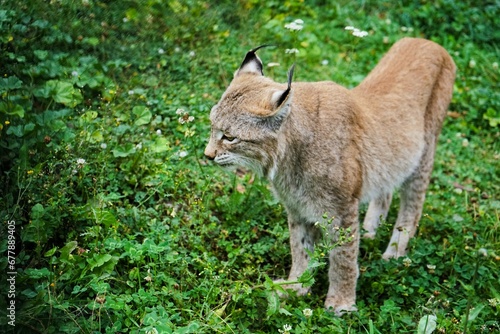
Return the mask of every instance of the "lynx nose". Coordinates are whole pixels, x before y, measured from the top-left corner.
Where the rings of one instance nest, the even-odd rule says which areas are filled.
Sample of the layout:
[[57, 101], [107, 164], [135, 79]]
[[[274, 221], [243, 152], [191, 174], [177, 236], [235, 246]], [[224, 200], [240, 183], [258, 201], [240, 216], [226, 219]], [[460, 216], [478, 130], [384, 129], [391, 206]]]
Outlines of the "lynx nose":
[[210, 160], [214, 160], [216, 156], [216, 151], [214, 150], [209, 149], [209, 147], [207, 147], [204, 152], [205, 157], [209, 159]]

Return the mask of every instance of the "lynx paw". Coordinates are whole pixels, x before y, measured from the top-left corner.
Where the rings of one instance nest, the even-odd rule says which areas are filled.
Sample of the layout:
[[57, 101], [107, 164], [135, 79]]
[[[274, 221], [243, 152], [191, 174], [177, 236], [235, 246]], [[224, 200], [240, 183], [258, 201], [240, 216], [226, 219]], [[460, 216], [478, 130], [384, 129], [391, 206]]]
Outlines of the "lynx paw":
[[[302, 284], [298, 283], [294, 284], [280, 285], [286, 290], [291, 290], [295, 291], [297, 296], [302, 296], [308, 294], [310, 290], [310, 288], [306, 288], [302, 287]], [[285, 293], [278, 291], [279, 296], [284, 298], [288, 297], [288, 293]], [[283, 279], [277, 279], [279, 280], [274, 280], [275, 283], [281, 283], [286, 281]]]
[[332, 298], [327, 298], [325, 302], [325, 309], [328, 311], [334, 312], [334, 313], [337, 317], [341, 317], [343, 314], [351, 312], [356, 312], [357, 308], [354, 303], [340, 303], [340, 304]]

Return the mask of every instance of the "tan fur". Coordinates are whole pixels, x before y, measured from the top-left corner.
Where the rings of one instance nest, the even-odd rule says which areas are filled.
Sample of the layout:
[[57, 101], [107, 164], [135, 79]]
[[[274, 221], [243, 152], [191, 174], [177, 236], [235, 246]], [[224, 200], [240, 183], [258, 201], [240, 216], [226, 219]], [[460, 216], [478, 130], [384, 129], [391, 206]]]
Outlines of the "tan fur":
[[[278, 198], [283, 202], [288, 214], [292, 263], [289, 279], [294, 280], [306, 270], [309, 258], [304, 249], [312, 250], [319, 232], [313, 223], [321, 221], [324, 214], [334, 218], [334, 226], [350, 228], [354, 237], [352, 241], [333, 250], [330, 255], [329, 286], [325, 306], [332, 309], [338, 314], [355, 309], [355, 292], [358, 273], [357, 259], [359, 240], [358, 205], [362, 202], [371, 202], [363, 224], [367, 237], [374, 237], [380, 220], [387, 215], [393, 191], [400, 186], [401, 204], [391, 240], [383, 256], [387, 259], [405, 255], [409, 239], [414, 235], [419, 221], [432, 168], [436, 143], [451, 98], [456, 67], [446, 51], [436, 43], [422, 39], [404, 38], [394, 45], [362, 83], [356, 88], [349, 90], [332, 82], [278, 84], [262, 75], [262, 65], [254, 50], [250, 51], [221, 99], [211, 112], [212, 134], [204, 154], [222, 166], [241, 165], [252, 169], [269, 180]], [[309, 290], [295, 285], [290, 287], [303, 294]]]

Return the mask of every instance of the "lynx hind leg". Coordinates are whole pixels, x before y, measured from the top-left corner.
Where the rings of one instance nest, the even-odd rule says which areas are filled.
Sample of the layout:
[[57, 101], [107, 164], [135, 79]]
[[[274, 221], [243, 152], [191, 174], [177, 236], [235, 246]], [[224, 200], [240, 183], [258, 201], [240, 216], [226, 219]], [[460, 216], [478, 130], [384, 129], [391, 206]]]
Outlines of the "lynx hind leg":
[[363, 229], [367, 231], [365, 233], [362, 237], [372, 239], [376, 236], [376, 231], [379, 225], [381, 220], [385, 220], [387, 216], [390, 206], [392, 199], [392, 193], [386, 193], [388, 194], [383, 194], [373, 200], [369, 204], [368, 209], [365, 216], [363, 224]]
[[[314, 224], [298, 222], [289, 218], [290, 244], [291, 250], [292, 264], [288, 279], [290, 281], [296, 281], [304, 272], [307, 269], [310, 258], [306, 250], [313, 252], [314, 250], [314, 244], [320, 235], [320, 231]], [[300, 284], [292, 284], [283, 286], [286, 289], [291, 289], [297, 292], [297, 295], [306, 295], [310, 290], [310, 288], [305, 288]], [[275, 282], [283, 282], [283, 280], [278, 280]]]
[[396, 223], [388, 246], [383, 255], [383, 259], [397, 258], [406, 255], [409, 241], [415, 234], [422, 212], [425, 196], [433, 166], [435, 146], [434, 143], [428, 145], [421, 159], [420, 165], [417, 169], [403, 184], [400, 191], [400, 206]]

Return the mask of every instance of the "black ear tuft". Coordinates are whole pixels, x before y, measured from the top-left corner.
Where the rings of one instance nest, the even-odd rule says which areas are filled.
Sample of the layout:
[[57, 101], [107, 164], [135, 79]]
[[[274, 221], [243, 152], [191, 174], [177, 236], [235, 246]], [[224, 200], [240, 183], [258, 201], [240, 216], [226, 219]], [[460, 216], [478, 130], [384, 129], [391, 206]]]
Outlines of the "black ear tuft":
[[262, 48], [267, 47], [274, 46], [269, 44], [264, 44], [253, 49], [248, 52], [247, 53], [237, 73], [237, 74], [245, 72], [255, 73], [256, 74], [263, 75], [263, 66], [261, 61], [257, 55], [256, 56], [256, 51], [257, 51]]
[[287, 98], [291, 90], [291, 86], [295, 64], [293, 64], [289, 70], [288, 73], [288, 86], [287, 88], [279, 98], [276, 103], [276, 107], [279, 107]]

